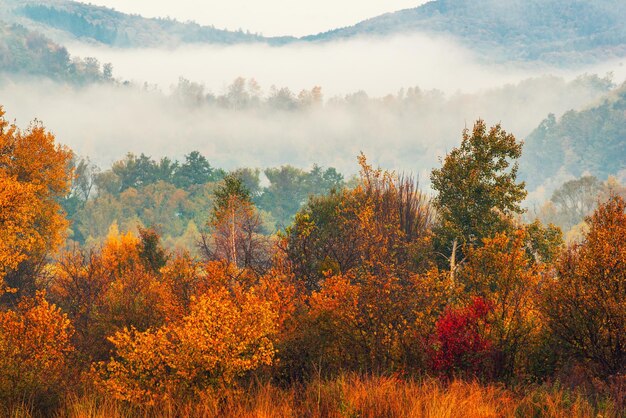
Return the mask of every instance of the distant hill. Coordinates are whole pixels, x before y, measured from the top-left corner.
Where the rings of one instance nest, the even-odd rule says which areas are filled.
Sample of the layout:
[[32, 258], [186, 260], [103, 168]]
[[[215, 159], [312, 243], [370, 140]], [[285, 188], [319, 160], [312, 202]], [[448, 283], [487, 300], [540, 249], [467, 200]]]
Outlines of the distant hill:
[[[526, 138], [520, 170], [531, 189], [539, 185], [539, 180], [554, 176], [560, 171], [579, 177], [588, 172], [602, 180], [621, 171], [626, 175], [626, 82], [620, 87], [612, 92], [599, 103], [585, 110], [567, 112], [558, 120], [551, 114]], [[538, 177], [535, 173], [542, 173]]]
[[559, 64], [581, 63], [626, 55], [626, 0], [435, 0], [418, 7], [378, 16], [351, 26], [301, 38], [287, 37], [269, 38], [247, 32], [222, 30], [189, 22], [184, 23], [170, 19], [155, 19], [121, 13], [108, 8], [66, 0], [0, 0], [6, 9], [4, 19], [14, 18], [19, 23], [39, 30], [54, 38], [54, 31], [84, 40], [97, 42], [118, 47], [146, 47], [169, 46], [192, 43], [237, 44], [262, 42], [277, 45], [293, 42], [324, 42], [360, 36], [384, 36], [418, 31], [453, 38], [490, 60], [503, 61], [541, 61]]
[[193, 22], [183, 23], [172, 19], [146, 18], [136, 15], [125, 14], [109, 8], [69, 1], [57, 0], [5, 0], [11, 7], [11, 15], [24, 25], [35, 24], [38, 30], [50, 29], [63, 32], [81, 40], [92, 41], [116, 47], [168, 47], [191, 43], [235, 44], [242, 43], [265, 42], [279, 43], [288, 41], [288, 38], [267, 38], [247, 32], [222, 30], [209, 26], [202, 26]]
[[15, 24], [7, 24], [0, 21], [0, 75], [5, 74], [27, 76], [44, 76], [53, 80], [77, 84], [112, 81], [112, 68], [109, 64], [103, 66], [94, 58], [71, 58], [68, 52], [65, 48], [39, 33], [31, 31], [22, 26]]
[[352, 26], [306, 37], [310, 41], [329, 41], [362, 35], [379, 36], [417, 31], [441, 35], [449, 35], [468, 47], [491, 59], [522, 61], [542, 61], [556, 63], [586, 62], [612, 56], [625, 57], [626, 51], [626, 1], [620, 0], [436, 0], [418, 7], [387, 14], [364, 21]]

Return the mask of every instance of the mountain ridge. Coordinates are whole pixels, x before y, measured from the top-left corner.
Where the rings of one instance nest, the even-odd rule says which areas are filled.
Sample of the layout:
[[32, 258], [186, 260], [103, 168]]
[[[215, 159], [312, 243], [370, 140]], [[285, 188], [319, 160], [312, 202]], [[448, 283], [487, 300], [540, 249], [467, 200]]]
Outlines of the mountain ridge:
[[[41, 31], [56, 30], [83, 41], [96, 42], [116, 47], [173, 47], [185, 44], [218, 44], [265, 43], [276, 46], [297, 42], [327, 42], [363, 36], [381, 37], [418, 32], [453, 38], [488, 60], [501, 61], [539, 61], [564, 65], [626, 56], [626, 11], [626, 3], [619, 0], [597, 0], [593, 2], [578, 0], [478, 0], [471, 2], [467, 0], [434, 0], [419, 6], [376, 16], [349, 26], [298, 38], [290, 36], [269, 37], [242, 31], [231, 31], [191, 22], [181, 22], [173, 19], [151, 18], [122, 13], [113, 9], [67, 0], [4, 0], [11, 10], [3, 15], [5, 19], [12, 19], [25, 26], [35, 26]], [[44, 33], [58, 42], [51, 33]]]
[[583, 53], [599, 58], [610, 56], [626, 56], [626, 28], [622, 22], [626, 21], [626, 4], [616, 0], [600, 0], [593, 2], [577, 0], [508, 0], [504, 1], [490, 0], [480, 0], [472, 2], [465, 0], [435, 0], [414, 8], [406, 9], [368, 19], [351, 26], [304, 37], [308, 41], [323, 41], [349, 38], [362, 35], [386, 35], [414, 31], [419, 31], [438, 35], [447, 34], [459, 40], [462, 44], [488, 56], [499, 54], [512, 61], [544, 61], [551, 62], [584, 60]]

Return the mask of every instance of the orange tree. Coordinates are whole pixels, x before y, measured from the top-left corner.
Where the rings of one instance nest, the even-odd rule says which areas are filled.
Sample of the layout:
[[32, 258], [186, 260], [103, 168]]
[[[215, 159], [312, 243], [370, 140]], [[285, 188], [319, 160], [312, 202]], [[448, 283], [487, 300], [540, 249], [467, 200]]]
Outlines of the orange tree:
[[[161, 270], [166, 270], [167, 254], [161, 249], [157, 234], [142, 229], [142, 237], [138, 238], [129, 233], [124, 235], [112, 233], [99, 251], [76, 249], [61, 256], [51, 270], [53, 274], [49, 287], [50, 297], [69, 314], [76, 327], [75, 341], [84, 361], [107, 358], [111, 347], [107, 342], [106, 337], [126, 327], [133, 327], [141, 331], [160, 326], [168, 320], [183, 317], [184, 301], [179, 301], [171, 283], [163, 277]], [[186, 272], [179, 272], [184, 276]]]
[[428, 352], [429, 336], [434, 332], [436, 320], [446, 306], [449, 290], [444, 277], [436, 269], [424, 274], [413, 274], [402, 280], [396, 276], [384, 274], [350, 274], [330, 276], [325, 279], [320, 291], [313, 292], [309, 299], [308, 328], [304, 340], [310, 361], [330, 374], [343, 370], [379, 371], [412, 371], [422, 369], [426, 366]]
[[308, 291], [319, 290], [327, 271], [337, 274], [345, 274], [354, 269], [365, 268], [372, 273], [385, 269], [393, 270], [395, 274], [404, 277], [410, 272], [423, 272], [429, 269], [430, 231], [432, 212], [427, 199], [418, 189], [413, 179], [378, 169], [373, 169], [362, 154], [359, 158], [361, 176], [358, 185], [352, 189], [345, 189], [326, 196], [311, 198], [307, 205], [297, 214], [294, 224], [287, 229], [283, 248], [295, 276], [302, 281]]
[[177, 323], [171, 323], [155, 329], [142, 332], [126, 328], [114, 334], [110, 339], [115, 347], [115, 355], [110, 361], [97, 364], [94, 368], [96, 379], [100, 388], [116, 398], [140, 404], [154, 404], [166, 399], [186, 395], [198, 395], [207, 390], [235, 384], [239, 377], [264, 365], [271, 365], [275, 354], [273, 339], [276, 329], [277, 313], [270, 302], [263, 299], [253, 290], [240, 289], [236, 292], [218, 284], [193, 301], [190, 313]]
[[566, 358], [571, 357], [581, 363], [590, 365], [595, 373], [604, 376], [626, 372], [626, 204], [621, 197], [613, 196], [598, 208], [587, 220], [589, 231], [582, 243], [570, 247], [561, 257], [556, 278], [547, 283], [543, 296], [543, 312], [548, 326], [561, 344], [562, 355]]
[[70, 365], [69, 358], [73, 351], [70, 339], [73, 333], [73, 329], [68, 318], [59, 309], [45, 300], [41, 293], [32, 298], [23, 299], [18, 305], [17, 309], [0, 312], [0, 394], [0, 403], [20, 402], [26, 400], [34, 402], [37, 407], [48, 407], [55, 402], [65, 389]]
[[68, 193], [71, 179], [70, 163], [72, 154], [70, 150], [55, 143], [55, 137], [46, 131], [42, 125], [36, 122], [31, 125], [28, 130], [22, 131], [5, 120], [3, 110], [0, 106], [0, 276], [4, 276], [4, 283], [22, 293], [33, 295], [36, 288], [35, 282], [36, 270], [47, 253], [57, 248], [61, 243], [67, 224], [58, 201]]
[[521, 229], [508, 235], [504, 233], [497, 234], [492, 238], [484, 238], [482, 247], [470, 246], [468, 250], [468, 261], [460, 269], [458, 276], [458, 283], [461, 289], [459, 295], [462, 305], [478, 296], [484, 298], [492, 307], [485, 319], [489, 324], [487, 336], [494, 350], [493, 365], [493, 377], [508, 379], [523, 372], [528, 360], [528, 356], [536, 344], [541, 328], [541, 324], [536, 301], [545, 265], [536, 262], [527, 250], [528, 235], [525, 230]]
[[379, 169], [373, 169], [361, 154], [361, 179], [354, 189], [346, 189], [326, 197], [312, 199], [297, 217], [294, 226], [289, 228], [283, 242], [288, 265], [304, 294], [305, 307], [297, 311], [300, 325], [299, 330], [288, 335], [281, 358], [292, 367], [292, 377], [299, 378], [311, 373], [313, 365], [334, 373], [341, 369], [364, 370], [397, 370], [424, 365], [425, 338], [433, 329], [436, 316], [447, 300], [448, 284], [430, 263], [430, 211], [428, 203], [413, 181]]

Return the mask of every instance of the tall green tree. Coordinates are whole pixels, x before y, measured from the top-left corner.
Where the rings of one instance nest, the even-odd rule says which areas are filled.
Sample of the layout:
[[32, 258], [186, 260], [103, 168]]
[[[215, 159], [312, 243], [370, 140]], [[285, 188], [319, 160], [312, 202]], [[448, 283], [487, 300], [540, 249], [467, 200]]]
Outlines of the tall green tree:
[[246, 187], [241, 179], [235, 174], [230, 174], [225, 176], [222, 183], [217, 188], [214, 192], [215, 201], [213, 209], [212, 218], [218, 216], [219, 212], [223, 211], [230, 206], [232, 200], [235, 199], [247, 205], [251, 205], [252, 203], [250, 192]]
[[515, 137], [503, 130], [499, 123], [488, 130], [484, 121], [480, 119], [475, 124], [472, 131], [464, 130], [460, 147], [454, 149], [445, 157], [441, 168], [433, 170], [431, 174], [432, 188], [438, 193], [433, 202], [437, 208], [440, 224], [440, 235], [449, 254], [455, 253], [456, 244], [462, 245], [481, 242], [483, 238], [492, 236], [508, 229], [512, 215], [524, 213], [520, 205], [526, 194], [524, 182], [516, 183], [518, 164], [516, 160], [520, 158], [523, 144], [516, 141]]

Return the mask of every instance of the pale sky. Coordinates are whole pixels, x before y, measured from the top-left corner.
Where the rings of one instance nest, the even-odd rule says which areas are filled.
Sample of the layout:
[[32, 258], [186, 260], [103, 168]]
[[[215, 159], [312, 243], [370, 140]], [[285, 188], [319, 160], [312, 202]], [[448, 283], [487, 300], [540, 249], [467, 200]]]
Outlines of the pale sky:
[[169, 17], [184, 21], [191, 20], [207, 25], [234, 30], [241, 29], [269, 36], [282, 35], [303, 36], [353, 24], [359, 21], [385, 13], [418, 6], [428, 0], [273, 0], [229, 0], [223, 1], [203, 0], [88, 0], [82, 2], [111, 7], [123, 12], [140, 14], [147, 17]]

